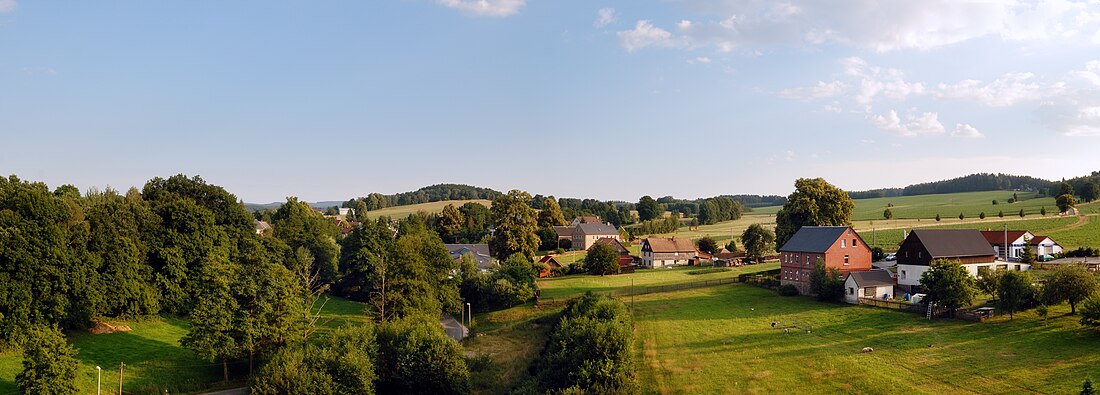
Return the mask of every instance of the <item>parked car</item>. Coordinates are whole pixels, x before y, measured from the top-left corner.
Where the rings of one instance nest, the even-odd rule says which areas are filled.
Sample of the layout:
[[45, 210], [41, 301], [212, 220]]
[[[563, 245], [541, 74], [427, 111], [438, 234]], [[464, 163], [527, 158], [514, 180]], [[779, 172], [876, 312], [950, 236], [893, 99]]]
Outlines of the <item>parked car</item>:
[[1047, 254], [1043, 254], [1045, 255], [1040, 255], [1037, 259], [1038, 262], [1048, 262], [1054, 260], [1055, 258], [1054, 256]]
[[889, 254], [883, 259], [886, 261], [895, 261], [896, 259], [896, 255], [894, 254]]

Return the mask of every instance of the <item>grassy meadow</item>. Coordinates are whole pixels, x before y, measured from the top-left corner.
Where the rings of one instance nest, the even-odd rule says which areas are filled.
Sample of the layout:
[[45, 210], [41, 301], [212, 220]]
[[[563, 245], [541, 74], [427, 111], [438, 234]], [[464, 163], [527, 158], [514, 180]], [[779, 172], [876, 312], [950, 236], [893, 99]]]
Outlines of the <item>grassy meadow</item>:
[[[1100, 378], [1100, 336], [1077, 325], [1077, 316], [1065, 316], [1069, 306], [1052, 306], [1050, 321], [1044, 322], [1032, 312], [1019, 313], [1013, 322], [1002, 316], [984, 324], [945, 319], [928, 321], [917, 315], [870, 307], [823, 303], [802, 297], [779, 297], [773, 291], [741, 284], [720, 286], [635, 297], [636, 348], [640, 383], [644, 393], [912, 393], [931, 394], [954, 393], [1077, 393], [1084, 377]], [[813, 332], [798, 330], [788, 334], [771, 327], [771, 321], [784, 326], [799, 323]], [[859, 353], [863, 347], [873, 347], [874, 353]]]
[[[854, 199], [855, 207], [852, 214], [852, 221], [870, 221], [883, 219], [883, 213], [889, 204], [893, 205], [890, 209], [895, 219], [934, 218], [938, 213], [944, 218], [956, 218], [961, 212], [967, 217], [978, 217], [981, 212], [985, 212], [987, 216], [995, 216], [1000, 211], [1004, 211], [1006, 216], [1017, 214], [1022, 209], [1028, 214], [1038, 214], [1044, 206], [1049, 214], [1056, 214], [1057, 209], [1053, 197], [1039, 197], [1037, 192], [1015, 192], [1021, 201], [1009, 204], [1007, 200], [1013, 196], [1014, 191], [986, 191], [982, 192], [971, 192], [864, 199]], [[753, 213], [774, 215], [781, 207], [776, 205], [754, 209]], [[992, 200], [998, 200], [998, 205], [992, 204]]]
[[453, 204], [456, 208], [466, 203], [478, 203], [490, 208], [491, 204], [491, 200], [478, 199], [476, 200], [455, 200], [434, 202], [411, 205], [389, 207], [373, 211], [368, 211], [368, 217], [372, 219], [384, 216], [396, 219], [403, 218], [421, 211], [428, 213], [440, 213], [446, 205]]
[[[872, 229], [867, 227], [856, 227], [857, 231], [866, 243], [879, 246], [888, 251], [895, 251], [903, 238], [903, 232], [915, 229], [965, 229], [988, 230], [1002, 230], [1005, 223], [1011, 231], [1017, 229], [1030, 231], [1034, 234], [1051, 236], [1065, 247], [1070, 248], [1069, 239], [1064, 240], [1053, 233], [1048, 235], [1047, 231], [1064, 228], [1075, 224], [1081, 221], [1087, 221], [1088, 216], [1083, 218], [1073, 217], [1049, 217], [1021, 218], [1017, 217], [1001, 219], [997, 218], [987, 218], [982, 221], [960, 221], [956, 218], [939, 222], [931, 221], [924, 221], [919, 225], [903, 228], [884, 229], [879, 228], [872, 233]], [[1072, 244], [1074, 249], [1078, 244]]]
[[758, 272], [777, 269], [779, 263], [766, 263], [731, 268], [727, 271], [710, 271], [705, 267], [682, 267], [651, 269], [638, 269], [635, 273], [605, 276], [596, 276], [583, 274], [543, 279], [538, 280], [542, 298], [568, 298], [578, 296], [590, 291], [598, 293], [618, 291], [623, 292], [629, 291], [631, 284], [639, 291], [642, 287], [681, 284], [728, 278], [736, 278], [739, 274]]

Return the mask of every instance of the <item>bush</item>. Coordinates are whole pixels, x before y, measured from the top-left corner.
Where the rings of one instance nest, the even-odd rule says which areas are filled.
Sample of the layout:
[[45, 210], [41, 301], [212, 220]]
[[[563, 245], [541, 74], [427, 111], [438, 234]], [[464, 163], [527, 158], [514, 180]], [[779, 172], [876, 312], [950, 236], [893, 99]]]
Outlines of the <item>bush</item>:
[[582, 297], [571, 301], [563, 311], [560, 320], [550, 335], [550, 339], [537, 366], [540, 387], [546, 392], [556, 392], [568, 389], [572, 393], [636, 393], [636, 386], [631, 348], [633, 341], [633, 327], [628, 310], [622, 302], [608, 297], [588, 293]]
[[1088, 247], [1079, 247], [1079, 248], [1064, 253], [1064, 257], [1096, 257], [1100, 256], [1100, 249]]
[[618, 262], [618, 253], [607, 244], [598, 243], [590, 247], [584, 261], [584, 267], [590, 274], [597, 275], [618, 274], [620, 269]]
[[420, 316], [410, 316], [397, 321], [393, 321], [382, 327], [378, 334], [379, 353], [377, 391], [384, 394], [401, 393], [462, 394], [469, 392], [469, 372], [461, 346], [447, 335], [439, 324], [438, 317]]
[[798, 296], [799, 294], [798, 288], [791, 284], [786, 284], [779, 287], [778, 290], [779, 295], [784, 296]]
[[40, 327], [30, 329], [23, 348], [23, 371], [16, 375], [16, 382], [20, 390], [26, 394], [76, 394], [77, 390], [75, 382], [77, 373], [78, 363], [74, 357], [76, 351], [67, 343], [63, 334], [55, 327]]
[[374, 394], [375, 364], [378, 351], [373, 325], [346, 327], [334, 331], [330, 337], [318, 345], [312, 344], [286, 347], [277, 352], [273, 358], [262, 367], [251, 387], [251, 393], [259, 395], [268, 394], [308, 393], [313, 394], [342, 394], [346, 393], [367, 394]]

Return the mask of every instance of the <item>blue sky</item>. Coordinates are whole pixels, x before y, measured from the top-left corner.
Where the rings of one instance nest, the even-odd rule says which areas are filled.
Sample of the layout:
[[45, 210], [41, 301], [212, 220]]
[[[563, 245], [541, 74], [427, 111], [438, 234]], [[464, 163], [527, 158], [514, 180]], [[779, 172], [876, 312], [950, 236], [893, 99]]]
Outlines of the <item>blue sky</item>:
[[125, 189], [159, 175], [197, 174], [251, 202], [277, 201], [291, 195], [310, 200], [341, 200], [371, 192], [396, 193], [435, 183], [452, 182], [554, 195], [635, 201], [642, 194], [690, 198], [739, 193], [788, 194], [797, 177], [822, 177], [848, 190], [898, 186], [980, 172], [1001, 172], [1057, 179], [1100, 171], [1100, 1], [1029, 2], [896, 1], [804, 2], [692, 0], [635, 1], [506, 0], [82, 2], [0, 0], [0, 172], [55, 185]]

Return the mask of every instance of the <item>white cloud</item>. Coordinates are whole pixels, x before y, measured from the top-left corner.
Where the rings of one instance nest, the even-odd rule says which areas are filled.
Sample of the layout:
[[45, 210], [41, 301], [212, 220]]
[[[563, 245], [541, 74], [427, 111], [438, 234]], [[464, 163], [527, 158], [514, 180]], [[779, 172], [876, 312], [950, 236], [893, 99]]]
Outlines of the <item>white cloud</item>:
[[783, 89], [780, 93], [781, 96], [789, 98], [800, 99], [809, 99], [826, 98], [838, 96], [844, 93], [846, 89], [846, 85], [839, 81], [834, 81], [827, 83], [819, 80], [816, 85], [809, 87]]
[[909, 137], [923, 135], [936, 135], [945, 133], [945, 129], [938, 119], [938, 114], [933, 112], [925, 112], [917, 116], [911, 109], [903, 121], [896, 110], [891, 110], [885, 115], [872, 115], [868, 116], [868, 120], [874, 125], [880, 129], [899, 136]]
[[839, 113], [843, 112], [843, 110], [839, 103], [834, 103], [832, 104], [827, 104], [823, 106], [823, 109], [828, 112]]
[[987, 84], [977, 80], [966, 80], [953, 84], [938, 84], [936, 90], [936, 97], [976, 102], [989, 107], [1005, 107], [1014, 105], [1021, 102], [1038, 100], [1048, 95], [1058, 94], [1059, 86], [1041, 86], [1032, 73], [1010, 73]]
[[786, 161], [793, 161], [796, 157], [794, 151], [788, 150], [784, 153], [783, 159]]
[[972, 138], [974, 139], [986, 137], [981, 132], [969, 124], [957, 123], [954, 130], [951, 134], [951, 137], [964, 138]]
[[700, 57], [696, 57], [692, 59], [686, 60], [690, 64], [708, 64], [712, 62], [712, 59], [708, 57], [702, 56]]
[[18, 6], [17, 0], [0, 0], [0, 13], [7, 13], [15, 11]]
[[676, 38], [668, 31], [654, 26], [649, 20], [640, 20], [636, 22], [634, 29], [616, 32], [620, 43], [628, 52], [633, 52], [639, 49], [651, 46], [664, 47], [677, 47], [682, 45], [681, 39]]
[[867, 0], [837, 3], [812, 0], [777, 2], [769, 0], [746, 0], [715, 2], [711, 0], [688, 0], [689, 6], [710, 15], [709, 19], [681, 22], [680, 26], [690, 47], [712, 47], [723, 52], [738, 47], [764, 47], [776, 45], [802, 46], [806, 45], [839, 44], [881, 52], [909, 49], [927, 50], [980, 38], [993, 37], [1012, 42], [1029, 42], [1074, 39], [1100, 41], [1100, 12], [1093, 12], [1087, 1], [1049, 0], [1034, 3], [1011, 1], [965, 1], [941, 0], [880, 2]]
[[597, 28], [602, 28], [616, 22], [617, 20], [614, 9], [609, 7], [598, 9], [597, 14], [597, 19], [593, 22], [593, 26]]
[[467, 14], [479, 16], [486, 16], [503, 17], [515, 14], [525, 5], [526, 0], [437, 0], [438, 4], [460, 11]]

